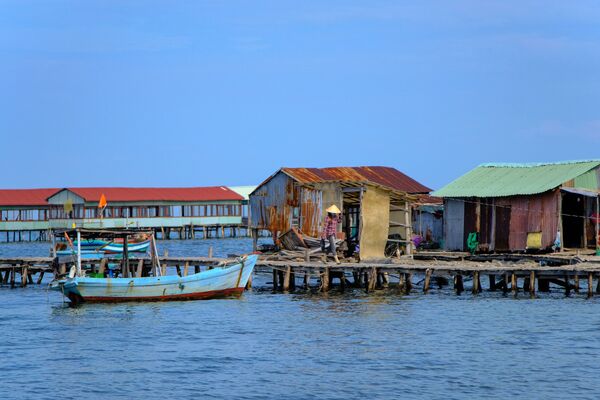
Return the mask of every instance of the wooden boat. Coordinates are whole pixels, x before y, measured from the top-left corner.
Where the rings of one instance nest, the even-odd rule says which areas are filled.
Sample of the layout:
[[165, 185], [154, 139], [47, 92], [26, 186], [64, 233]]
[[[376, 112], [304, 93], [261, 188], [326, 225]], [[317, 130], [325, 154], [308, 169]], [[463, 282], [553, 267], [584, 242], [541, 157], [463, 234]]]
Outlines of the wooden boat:
[[240, 296], [245, 288], [251, 275], [257, 259], [257, 255], [248, 255], [233, 264], [208, 270], [182, 277], [176, 275], [170, 276], [145, 277], [137, 278], [98, 278], [79, 276], [74, 276], [52, 281], [50, 288], [61, 292], [75, 304], [83, 302], [109, 302], [142, 301], [190, 300], [234, 296]]
[[[147, 272], [147, 276], [143, 276], [140, 271], [137, 277], [131, 277], [128, 238], [133, 236], [136, 231], [128, 230], [115, 231], [78, 229], [74, 232], [77, 237], [77, 247], [73, 253], [63, 256], [57, 254], [56, 263], [69, 263], [71, 267], [68, 276], [62, 276], [50, 282], [50, 289], [61, 292], [75, 304], [83, 302], [161, 301], [170, 300], [189, 300], [242, 295], [255, 266], [258, 256], [254, 255], [243, 256], [227, 265], [222, 265], [187, 276], [168, 276], [163, 274], [153, 234], [150, 233], [152, 270]], [[86, 271], [82, 270], [82, 260], [84, 256], [82, 249], [82, 234], [89, 239], [95, 234], [112, 240], [118, 237], [122, 238], [123, 250], [121, 261], [121, 277], [107, 276], [103, 273], [86, 276]], [[68, 232], [62, 233], [68, 236]]]
[[[81, 243], [77, 240], [71, 242], [67, 234], [68, 247], [66, 243], [60, 243], [56, 245], [56, 255], [61, 256], [76, 255], [79, 247], [83, 259], [100, 259], [107, 255], [114, 255], [118, 256], [122, 254], [124, 250], [123, 239], [117, 238], [110, 240], [92, 239], [82, 240]], [[128, 253], [145, 253], [148, 251], [151, 241], [147, 235], [141, 235], [128, 240]]]

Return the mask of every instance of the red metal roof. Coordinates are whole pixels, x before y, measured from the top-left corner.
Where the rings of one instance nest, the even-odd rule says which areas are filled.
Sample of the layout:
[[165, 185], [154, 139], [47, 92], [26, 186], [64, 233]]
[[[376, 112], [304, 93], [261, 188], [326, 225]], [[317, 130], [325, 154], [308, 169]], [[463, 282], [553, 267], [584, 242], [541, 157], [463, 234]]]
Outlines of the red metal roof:
[[400, 191], [414, 194], [419, 193], [428, 193], [432, 190], [394, 168], [377, 166], [364, 166], [362, 167], [342, 167], [320, 168], [282, 168], [282, 171], [301, 183], [312, 183], [328, 181], [359, 182], [372, 182], [393, 189]]
[[167, 188], [136, 188], [114, 187], [74, 188], [70, 188], [64, 189], [71, 191], [84, 199], [88, 202], [98, 202], [103, 193], [108, 203], [112, 202], [159, 201], [178, 201], [183, 202], [206, 201], [218, 201], [245, 200], [242, 196], [228, 188], [224, 186], [218, 186], [216, 187]]
[[44, 189], [0, 189], [0, 206], [47, 206], [47, 198], [58, 191], [60, 189], [54, 188], [46, 188]]

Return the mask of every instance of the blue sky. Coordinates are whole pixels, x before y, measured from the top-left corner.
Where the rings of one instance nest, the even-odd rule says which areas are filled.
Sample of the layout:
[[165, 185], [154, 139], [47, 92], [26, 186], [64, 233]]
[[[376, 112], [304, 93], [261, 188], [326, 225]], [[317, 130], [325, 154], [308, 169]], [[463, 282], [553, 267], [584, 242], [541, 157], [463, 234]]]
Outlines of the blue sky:
[[184, 186], [256, 184], [282, 166], [385, 165], [395, 167], [436, 189], [482, 162], [516, 162], [600, 158], [600, 7], [593, 1], [288, 1], [60, 1], [0, 0], [0, 137], [3, 172], [0, 179], [1, 187], [126, 186]]

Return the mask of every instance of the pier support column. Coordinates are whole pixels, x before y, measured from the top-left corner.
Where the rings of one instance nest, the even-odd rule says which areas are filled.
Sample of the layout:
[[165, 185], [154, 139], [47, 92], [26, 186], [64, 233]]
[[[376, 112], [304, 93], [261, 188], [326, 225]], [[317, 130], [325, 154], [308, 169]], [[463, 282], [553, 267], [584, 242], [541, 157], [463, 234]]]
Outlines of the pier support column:
[[303, 281], [303, 285], [304, 289], [309, 289], [310, 285], [310, 273], [307, 271], [306, 270], [304, 276]]
[[516, 296], [518, 292], [518, 285], [516, 273], [513, 272], [511, 278], [511, 288], [513, 295], [515, 295]]
[[28, 280], [28, 267], [27, 265], [23, 265], [21, 269], [21, 286], [23, 287], [27, 286]]
[[529, 288], [530, 296], [534, 297], [535, 295], [535, 282], [536, 280], [535, 271], [531, 271], [530, 273], [529, 284], [530, 282]]
[[593, 274], [592, 272], [588, 272], [588, 279], [587, 290], [587, 294], [588, 298], [594, 297], [593, 296]]
[[412, 283], [412, 273], [406, 273], [405, 276], [405, 293], [408, 294], [411, 292], [413, 286]]
[[569, 276], [566, 272], [564, 275], [565, 287], [565, 296], [569, 296], [570, 294], [571, 286]]
[[285, 292], [289, 291], [290, 287], [291, 270], [291, 266], [287, 266], [285, 271], [283, 283], [283, 291]]
[[473, 274], [473, 283], [472, 292], [473, 294], [477, 294], [480, 293], [481, 289], [480, 286], [480, 282], [479, 271], [475, 271]]
[[424, 282], [423, 291], [426, 295], [428, 292], [430, 287], [430, 283], [432, 271], [430, 268], [428, 268], [425, 273], [425, 277]]
[[463, 276], [461, 274], [457, 274], [454, 278], [454, 289], [457, 295], [460, 295], [464, 290]]
[[367, 292], [371, 292], [375, 290], [377, 282], [377, 268], [375, 267], [371, 267], [370, 271], [368, 273]]
[[252, 229], [253, 248], [253, 252], [256, 252], [258, 247], [257, 243], [258, 241], [258, 229]]
[[329, 267], [325, 267], [323, 272], [321, 275], [321, 287], [323, 292], [325, 292], [329, 291], [330, 285], [330, 274]]
[[277, 291], [278, 289], [278, 271], [275, 269], [273, 269], [272, 272], [272, 277], [273, 291]]
[[579, 274], [578, 272], [575, 272], [574, 281], [574, 289], [575, 293], [579, 293], [580, 289]]
[[398, 272], [399, 278], [399, 282], [398, 287], [400, 292], [403, 292], [405, 288], [406, 283], [405, 280], [405, 275], [400, 269]]
[[494, 274], [490, 274], [488, 275], [489, 281], [489, 290], [492, 291], [496, 291], [496, 277]]

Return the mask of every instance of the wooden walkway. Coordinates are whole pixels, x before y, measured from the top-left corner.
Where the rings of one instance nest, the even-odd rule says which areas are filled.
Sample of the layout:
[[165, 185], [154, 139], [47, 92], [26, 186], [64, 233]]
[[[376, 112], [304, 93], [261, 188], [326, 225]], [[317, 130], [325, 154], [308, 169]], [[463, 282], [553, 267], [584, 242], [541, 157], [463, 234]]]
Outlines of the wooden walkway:
[[[533, 296], [537, 291], [548, 292], [551, 284], [558, 285], [568, 294], [572, 291], [579, 292], [581, 286], [585, 287], [588, 297], [600, 292], [600, 257], [587, 256], [581, 257], [554, 255], [531, 256], [508, 257], [508, 260], [478, 257], [479, 261], [458, 259], [444, 261], [437, 259], [422, 260], [408, 259], [393, 259], [371, 263], [344, 263], [340, 264], [309, 261], [279, 261], [260, 258], [256, 267], [257, 272], [269, 273], [272, 277], [273, 291], [289, 291], [301, 288], [315, 288], [326, 293], [335, 285], [342, 291], [349, 287], [360, 288], [368, 292], [394, 285], [402, 292], [407, 293], [418, 288], [426, 294], [433, 285], [441, 286], [450, 285], [459, 294], [466, 290], [464, 282], [471, 281], [470, 291], [476, 295], [484, 289], [480, 281], [487, 275], [488, 281], [487, 290], [517, 293], [524, 290]], [[59, 264], [49, 257], [0, 258], [0, 285], [12, 287], [41, 284], [45, 274], [65, 275], [70, 267], [67, 263]], [[167, 257], [160, 259], [161, 266], [175, 269], [180, 276], [195, 273], [234, 261], [234, 259], [210, 257]], [[146, 276], [153, 266], [150, 258], [130, 259], [130, 277]], [[85, 261], [84, 268], [90, 272], [103, 272], [103, 263], [96, 261]], [[113, 271], [118, 275], [121, 269], [117, 267]]]

